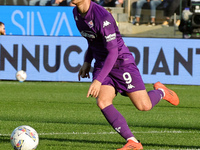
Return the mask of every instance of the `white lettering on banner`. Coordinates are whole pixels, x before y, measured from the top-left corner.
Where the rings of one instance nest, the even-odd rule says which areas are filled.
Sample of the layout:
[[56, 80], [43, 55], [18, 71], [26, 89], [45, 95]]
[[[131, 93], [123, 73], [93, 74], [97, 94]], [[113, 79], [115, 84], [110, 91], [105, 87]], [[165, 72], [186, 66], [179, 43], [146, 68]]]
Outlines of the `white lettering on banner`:
[[[16, 80], [14, 75], [17, 70], [22, 69], [29, 73], [27, 80], [62, 81], [77, 81], [77, 74], [81, 66], [87, 48], [86, 41], [83, 37], [41, 37], [25, 36], [27, 37], [19, 36], [0, 36], [0, 57], [1, 61], [0, 66], [0, 79]], [[131, 42], [127, 42], [125, 38], [126, 44], [135, 57], [135, 61], [141, 73], [143, 79], [145, 83], [155, 83], [157, 80], [167, 84], [179, 84], [200, 85], [200, 68], [199, 70], [200, 62], [200, 47], [198, 47], [198, 41], [193, 40], [183, 41], [185, 45], [179, 45], [174, 38], [169, 42], [174, 42], [174, 45], [170, 47], [166, 44], [166, 46], [157, 46], [157, 41], [151, 41], [151, 44], [156, 44], [156, 47], [152, 48], [152, 45], [146, 46], [136, 45]], [[134, 43], [138, 43], [141, 39], [134, 39]], [[150, 39], [143, 38], [143, 43]], [[125, 80], [130, 79], [126, 75]], [[82, 79], [85, 81], [90, 81], [87, 79]], [[166, 43], [165, 39], [162, 43]], [[8, 76], [13, 74], [13, 77]]]
[[42, 18], [39, 11], [38, 13], [37, 11], [37, 15], [42, 29], [44, 35], [47, 35], [47, 33], [43, 22]]
[[31, 12], [31, 35], [34, 35], [34, 12]]
[[63, 22], [64, 21], [65, 21], [67, 28], [69, 32], [70, 36], [74, 36], [73, 35], [71, 28], [69, 24], [69, 22], [67, 18], [66, 13], [63, 12], [59, 23], [58, 26], [57, 30], [55, 35], [57, 36], [60, 30], [61, 26]]
[[[25, 17], [22, 11], [18, 10], [16, 10], [12, 13], [11, 17], [12, 23], [16, 26], [22, 31], [22, 35], [34, 35], [34, 31], [35, 25], [34, 27], [35, 23], [34, 22], [36, 18], [35, 17], [34, 12], [27, 11], [26, 16], [26, 18]], [[70, 36], [73, 36], [73, 33], [69, 23], [69, 21], [65, 12], [62, 12], [62, 15], [59, 11], [57, 14], [51, 30], [50, 34], [48, 34], [44, 24], [44, 22], [40, 12], [38, 10], [37, 15], [37, 17], [39, 21], [41, 29], [42, 29], [43, 35], [49, 35], [54, 36], [52, 35], [58, 36], [61, 29], [62, 24], [65, 24], [69, 33]], [[25, 27], [23, 25], [16, 21], [15, 17], [18, 17], [18, 14], [22, 20], [26, 19], [26, 30], [25, 31]], [[56, 26], [58, 26], [57, 28], [56, 30]], [[38, 29], [38, 26], [37, 27]]]
[[[27, 32], [26, 30], [27, 34], [25, 35], [34, 35], [34, 12], [29, 13], [31, 12], [27, 12]], [[30, 30], [31, 30], [31, 31], [30, 32]]]
[[[29, 30], [30, 32], [30, 17], [27, 17], [27, 35], [30, 35]], [[30, 16], [30, 12], [27, 12], [27, 16]]]
[[11, 17], [12, 23], [21, 29], [22, 33], [22, 35], [25, 35], [25, 31], [24, 27], [17, 22], [16, 23], [15, 16], [19, 14], [22, 19], [24, 18], [24, 16], [22, 12], [18, 10], [17, 10], [13, 12]]
[[56, 28], [56, 26], [58, 22], [60, 16], [60, 12], [58, 12], [53, 25], [50, 35], [53, 36], [53, 34]]

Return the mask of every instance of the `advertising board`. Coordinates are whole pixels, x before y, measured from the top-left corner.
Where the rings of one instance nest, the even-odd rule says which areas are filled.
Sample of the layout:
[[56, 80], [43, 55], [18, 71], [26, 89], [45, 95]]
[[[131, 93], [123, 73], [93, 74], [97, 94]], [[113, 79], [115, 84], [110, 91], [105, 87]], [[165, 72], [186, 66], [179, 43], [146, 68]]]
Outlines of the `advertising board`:
[[[32, 36], [0, 36], [0, 79], [7, 80], [15, 80], [15, 73], [19, 70], [25, 70], [28, 76], [26, 80], [37, 81], [78, 81], [78, 71], [83, 63], [83, 59], [88, 46], [86, 40], [82, 37], [54, 37]], [[136, 63], [142, 75], [142, 77], [145, 83], [154, 83], [158, 81], [168, 84], [200, 85], [200, 51], [199, 40], [195, 39], [167, 39], [145, 38], [130, 38], [124, 37], [123, 39], [135, 58]], [[85, 82], [90, 82], [92, 79], [81, 79]]]
[[58, 6], [60, 7], [48, 6], [0, 6], [0, 13], [4, 15], [0, 15], [0, 21], [4, 22], [5, 24], [6, 30], [6, 34], [9, 35], [26, 35], [45, 36], [80, 36], [80, 34], [77, 28], [76, 27], [72, 12], [74, 7], [70, 7], [64, 6], [66, 7]]

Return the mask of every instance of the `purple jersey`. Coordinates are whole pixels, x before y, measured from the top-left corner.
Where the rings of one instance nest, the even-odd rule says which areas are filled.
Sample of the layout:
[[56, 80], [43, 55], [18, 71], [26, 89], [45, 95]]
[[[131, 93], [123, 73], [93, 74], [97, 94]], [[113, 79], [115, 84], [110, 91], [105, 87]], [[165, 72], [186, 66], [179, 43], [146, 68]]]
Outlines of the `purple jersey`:
[[102, 83], [105, 78], [110, 72], [114, 66], [119, 65], [123, 65], [131, 63], [135, 63], [134, 59], [128, 48], [126, 47], [122, 38], [119, 31], [115, 21], [112, 15], [106, 9], [99, 5], [91, 1], [90, 7], [85, 17], [83, 18], [78, 11], [78, 9], [76, 6], [73, 10], [74, 17], [77, 27], [80, 32], [82, 36], [86, 38], [88, 42], [88, 48], [85, 59], [85, 62], [91, 63], [94, 57], [95, 61], [96, 59], [94, 67], [97, 68], [101, 68], [101, 70], [96, 79]]

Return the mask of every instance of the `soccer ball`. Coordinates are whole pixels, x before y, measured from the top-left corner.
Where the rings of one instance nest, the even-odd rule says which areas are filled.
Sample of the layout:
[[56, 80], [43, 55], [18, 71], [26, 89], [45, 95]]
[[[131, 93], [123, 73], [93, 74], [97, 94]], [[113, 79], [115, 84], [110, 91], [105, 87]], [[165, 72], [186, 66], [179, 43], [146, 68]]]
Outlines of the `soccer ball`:
[[13, 130], [13, 131], [10, 138], [11, 144], [13, 146], [14, 150], [35, 150], [37, 147], [39, 142], [39, 138], [37, 132], [32, 127], [25, 125], [21, 125], [23, 126], [20, 126]]
[[27, 77], [27, 75], [25, 71], [21, 70], [17, 72], [16, 75], [16, 79], [21, 82], [25, 81]]

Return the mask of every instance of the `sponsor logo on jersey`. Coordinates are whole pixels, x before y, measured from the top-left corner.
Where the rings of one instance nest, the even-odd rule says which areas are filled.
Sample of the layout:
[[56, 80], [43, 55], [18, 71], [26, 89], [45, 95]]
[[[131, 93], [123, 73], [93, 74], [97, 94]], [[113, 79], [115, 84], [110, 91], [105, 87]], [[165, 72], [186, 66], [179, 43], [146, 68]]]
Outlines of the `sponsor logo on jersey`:
[[106, 20], [106, 21], [103, 22], [103, 28], [111, 24], [110, 22]]
[[97, 36], [94, 32], [90, 31], [81, 31], [81, 35], [86, 38], [88, 38], [95, 39]]
[[127, 89], [131, 89], [136, 87], [131, 84], [129, 84], [127, 88]]
[[114, 34], [110, 34], [107, 36], [105, 36], [106, 40], [106, 42], [112, 41], [112, 40], [116, 39], [116, 33], [112, 33]]
[[94, 25], [92, 20], [88, 22], [88, 25], [91, 29]]

